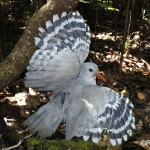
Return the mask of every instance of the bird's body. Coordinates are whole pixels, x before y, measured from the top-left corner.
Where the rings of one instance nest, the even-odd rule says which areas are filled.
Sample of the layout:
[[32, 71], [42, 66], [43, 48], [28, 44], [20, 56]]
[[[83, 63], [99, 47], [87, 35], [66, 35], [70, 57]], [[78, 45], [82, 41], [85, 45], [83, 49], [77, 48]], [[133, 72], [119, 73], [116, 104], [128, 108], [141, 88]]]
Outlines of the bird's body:
[[46, 22], [47, 33], [43, 28], [39, 28], [41, 33], [40, 38], [35, 38], [35, 43], [39, 48], [32, 57], [27, 68], [26, 80], [25, 83], [26, 87], [31, 87], [38, 91], [53, 91], [49, 102], [41, 108], [24, 122], [24, 126], [28, 126], [27, 130], [31, 132], [38, 132], [38, 136], [44, 138], [50, 136], [54, 133], [61, 122], [66, 122], [66, 140], [70, 140], [74, 136], [78, 137], [83, 136], [84, 140], [88, 140], [91, 136], [94, 143], [98, 143], [102, 132], [105, 130], [111, 133], [110, 138], [111, 145], [121, 144], [123, 140], [127, 141], [127, 136], [132, 134], [132, 129], [135, 129], [134, 119], [132, 109], [133, 106], [129, 99], [109, 88], [96, 85], [95, 76], [98, 76], [103, 79], [98, 73], [98, 67], [96, 64], [89, 62], [84, 63], [89, 51], [90, 35], [89, 27], [85, 24], [81, 15], [77, 12], [67, 14], [63, 13], [60, 19], [56, 14], [53, 18], [53, 24], [49, 21]]

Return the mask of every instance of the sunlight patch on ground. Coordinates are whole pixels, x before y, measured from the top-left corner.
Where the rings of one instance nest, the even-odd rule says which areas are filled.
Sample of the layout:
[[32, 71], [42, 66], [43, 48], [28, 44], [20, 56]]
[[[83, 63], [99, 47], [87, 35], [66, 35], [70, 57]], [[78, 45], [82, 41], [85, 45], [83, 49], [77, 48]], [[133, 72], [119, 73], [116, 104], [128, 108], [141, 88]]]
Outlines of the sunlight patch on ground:
[[[111, 32], [107, 32], [109, 33], [103, 32], [102, 33], [98, 33], [96, 36], [93, 32], [92, 37], [97, 39], [97, 51], [93, 51], [90, 53], [95, 53], [95, 55], [96, 59], [101, 61], [102, 62], [112, 62], [110, 63], [117, 62], [119, 65], [120, 63], [121, 49], [121, 39], [124, 37], [117, 35], [116, 36]], [[137, 58], [137, 57], [131, 54], [130, 55], [130, 50], [136, 49], [137, 52], [141, 50], [139, 46], [140, 46], [140, 36], [138, 32], [135, 32], [132, 39], [129, 39], [129, 43], [127, 43], [128, 45], [127, 50], [125, 50], [125, 54], [123, 55], [122, 70], [123, 72], [128, 73], [140, 72], [144, 75], [146, 75], [150, 73], [150, 64], [145, 60], [141, 58]], [[98, 40], [104, 40], [99, 42]], [[120, 42], [119, 42], [115, 40], [119, 40]], [[147, 45], [149, 44], [145, 45], [149, 48]], [[112, 40], [113, 44], [111, 42]], [[109, 41], [110, 43], [110, 44], [108, 43]], [[99, 49], [99, 53], [98, 51]]]
[[21, 106], [28, 104], [26, 103], [27, 95], [25, 92], [23, 92], [15, 94], [15, 98], [17, 102], [18, 105]]
[[123, 37], [119, 35], [114, 36], [112, 32], [107, 33], [105, 32], [101, 32], [103, 33], [99, 33], [95, 36], [94, 32], [93, 34], [92, 32], [92, 37], [94, 38], [97, 37], [95, 38], [105, 40], [112, 39], [110, 40], [115, 41], [115, 39], [119, 39]]
[[[150, 64], [146, 61], [143, 59], [139, 59], [136, 57], [130, 54], [130, 55], [125, 56], [127, 55], [125, 55], [123, 56], [122, 69], [123, 72], [142, 72], [144, 75], [144, 72], [149, 72], [150, 70]], [[116, 62], [120, 63], [120, 53], [116, 51], [114, 51], [114, 52], [103, 57], [102, 61], [105, 62]]]
[[[27, 97], [29, 97], [27, 96], [27, 93], [23, 92], [15, 94], [15, 96], [9, 96], [5, 98], [8, 99], [10, 101], [10, 103], [12, 103], [13, 105], [16, 105], [16, 104], [20, 106], [24, 106], [24, 105], [27, 105], [26, 100], [27, 100]], [[14, 103], [14, 104], [13, 103]]]

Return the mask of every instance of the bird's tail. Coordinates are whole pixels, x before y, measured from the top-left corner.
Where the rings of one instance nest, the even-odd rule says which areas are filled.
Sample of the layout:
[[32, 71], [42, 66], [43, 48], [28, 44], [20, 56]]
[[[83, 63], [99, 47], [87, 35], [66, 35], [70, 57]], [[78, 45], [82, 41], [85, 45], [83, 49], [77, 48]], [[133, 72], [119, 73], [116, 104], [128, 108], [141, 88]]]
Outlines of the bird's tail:
[[37, 136], [41, 138], [45, 138], [51, 136], [56, 130], [59, 125], [63, 119], [63, 113], [61, 104], [54, 100], [49, 102], [38, 110], [36, 113], [31, 116], [24, 122], [23, 121], [23, 126], [27, 126], [27, 131], [34, 133], [37, 133]]

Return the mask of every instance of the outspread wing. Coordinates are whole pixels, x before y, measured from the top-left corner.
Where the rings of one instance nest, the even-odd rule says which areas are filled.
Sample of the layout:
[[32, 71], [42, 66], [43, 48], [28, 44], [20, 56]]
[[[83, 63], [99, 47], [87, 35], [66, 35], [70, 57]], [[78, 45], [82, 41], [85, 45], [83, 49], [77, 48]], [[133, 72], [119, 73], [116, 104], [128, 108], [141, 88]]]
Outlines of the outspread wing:
[[[121, 144], [123, 140], [126, 141], [128, 136], [132, 136], [132, 129], [135, 129], [135, 121], [132, 110], [133, 105], [132, 104], [128, 98], [127, 98], [123, 95], [118, 93], [111, 89], [106, 87], [92, 86], [87, 86], [82, 89], [77, 101], [83, 101], [87, 102], [82, 105], [83, 112], [82, 110], [81, 115], [81, 117], [78, 113], [80, 119], [79, 119], [74, 123], [76, 127], [71, 136], [72, 137], [77, 135], [76, 133], [80, 132], [81, 129], [79, 125], [82, 124], [82, 128], [86, 130], [82, 131], [83, 135], [84, 140], [88, 140], [91, 136], [94, 143], [98, 143], [102, 133], [104, 131], [110, 132], [110, 141], [112, 145], [114, 145]], [[96, 122], [93, 121], [89, 122], [89, 117], [93, 117], [94, 121], [96, 118]], [[71, 117], [73, 116], [69, 117], [68, 118], [69, 122], [73, 122], [74, 121]], [[85, 110], [89, 109], [89, 105], [91, 109], [92, 108], [93, 113], [89, 110], [85, 112]], [[88, 124], [84, 124], [83, 122], [88, 122]], [[86, 116], [82, 115], [86, 113]], [[70, 124], [67, 125], [70, 126]]]
[[39, 48], [34, 54], [31, 59], [27, 68], [28, 72], [26, 74], [25, 87], [31, 87], [38, 91], [53, 91], [63, 84], [70, 80], [78, 75], [80, 66], [86, 59], [89, 52], [90, 38], [90, 32], [89, 27], [85, 24], [83, 19], [78, 12], [74, 12], [67, 14], [63, 12], [60, 19], [57, 14], [53, 16], [53, 24], [49, 21], [46, 22], [46, 30], [41, 27], [39, 28], [40, 34], [40, 38], [36, 37], [35, 42], [36, 46]]

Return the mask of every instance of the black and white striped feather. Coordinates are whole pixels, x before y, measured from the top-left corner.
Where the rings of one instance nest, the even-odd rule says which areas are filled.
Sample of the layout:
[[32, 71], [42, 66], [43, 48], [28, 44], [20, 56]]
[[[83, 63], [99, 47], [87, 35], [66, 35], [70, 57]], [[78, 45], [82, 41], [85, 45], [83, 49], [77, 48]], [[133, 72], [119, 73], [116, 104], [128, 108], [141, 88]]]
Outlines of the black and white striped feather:
[[29, 65], [27, 68], [28, 72], [26, 74], [25, 87], [31, 87], [38, 91], [53, 91], [70, 80], [78, 75], [80, 67], [80, 65], [84, 62], [88, 55], [89, 51], [90, 40], [91, 40], [89, 27], [85, 24], [83, 18], [78, 12], [74, 12], [67, 14], [63, 12], [60, 19], [58, 15], [53, 15], [53, 22], [49, 21], [46, 22], [46, 30], [41, 27], [39, 29], [39, 37], [35, 37], [35, 45], [39, 48], [34, 54], [30, 60]]
[[[80, 131], [83, 135], [83, 138], [86, 142], [91, 136], [93, 143], [98, 143], [101, 137], [103, 131], [110, 133], [110, 141], [113, 146], [117, 145], [118, 144], [122, 144], [123, 140], [127, 142], [128, 136], [132, 136], [132, 129], [135, 129], [135, 121], [132, 110], [133, 106], [130, 100], [123, 95], [116, 92], [106, 87], [91, 86], [87, 86], [82, 89], [77, 101], [73, 104], [72, 105], [70, 109], [72, 114], [68, 117], [66, 135], [67, 139], [70, 139], [74, 136], [80, 136]], [[77, 114], [79, 110], [80, 112], [80, 117], [76, 116], [75, 117], [74, 111], [75, 109]], [[80, 104], [77, 111], [77, 109], [75, 105]], [[85, 113], [85, 110], [90, 110], [92, 109], [91, 113], [90, 111]], [[80, 126], [82, 125], [82, 129], [86, 129], [85, 130], [81, 130]], [[76, 117], [76, 121], [72, 119]], [[84, 101], [84, 104], [83, 102], [81, 103], [80, 101]], [[73, 124], [70, 122], [74, 121]], [[88, 118], [92, 118], [91, 120]], [[76, 130], [71, 130], [74, 129]]]

